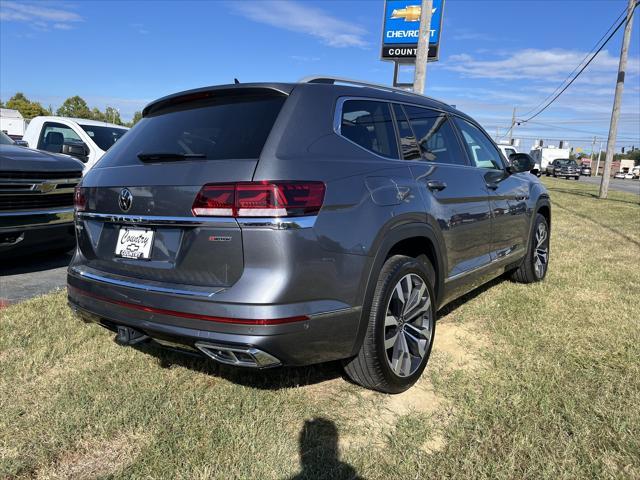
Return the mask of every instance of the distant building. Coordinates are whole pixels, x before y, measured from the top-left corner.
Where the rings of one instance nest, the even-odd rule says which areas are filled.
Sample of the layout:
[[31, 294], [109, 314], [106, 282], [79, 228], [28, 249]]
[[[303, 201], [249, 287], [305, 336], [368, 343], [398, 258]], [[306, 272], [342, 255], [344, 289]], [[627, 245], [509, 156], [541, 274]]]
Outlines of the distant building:
[[13, 139], [21, 139], [25, 131], [27, 123], [19, 111], [5, 108], [0, 108], [0, 130], [5, 133]]

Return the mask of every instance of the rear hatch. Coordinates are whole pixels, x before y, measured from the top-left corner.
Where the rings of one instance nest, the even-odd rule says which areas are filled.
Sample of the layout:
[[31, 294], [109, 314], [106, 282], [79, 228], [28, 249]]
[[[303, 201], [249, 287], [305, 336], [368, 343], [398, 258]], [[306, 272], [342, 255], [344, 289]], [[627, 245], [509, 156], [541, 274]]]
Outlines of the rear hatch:
[[262, 149], [287, 96], [287, 92], [274, 88], [232, 88], [192, 92], [163, 99], [147, 107], [142, 120], [115, 144], [83, 180], [81, 190], [77, 193], [78, 215], [78, 241], [81, 254], [74, 268], [88, 267], [87, 271], [163, 283], [200, 286], [231, 286], [243, 272], [242, 232], [233, 217], [196, 217], [192, 211], [195, 198], [205, 184], [251, 181]]

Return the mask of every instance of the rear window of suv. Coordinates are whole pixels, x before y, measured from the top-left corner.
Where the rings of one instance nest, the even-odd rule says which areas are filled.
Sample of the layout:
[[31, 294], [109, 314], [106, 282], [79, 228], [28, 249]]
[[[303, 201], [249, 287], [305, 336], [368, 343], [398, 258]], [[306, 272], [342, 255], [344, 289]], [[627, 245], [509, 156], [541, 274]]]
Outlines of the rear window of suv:
[[137, 164], [141, 161], [136, 156], [141, 153], [170, 153], [190, 155], [200, 155], [209, 160], [234, 159], [258, 159], [269, 134], [286, 98], [282, 95], [256, 96], [244, 96], [239, 97], [231, 96], [184, 103], [156, 111], [140, 120], [137, 125], [118, 141], [99, 162], [99, 167], [108, 167]]

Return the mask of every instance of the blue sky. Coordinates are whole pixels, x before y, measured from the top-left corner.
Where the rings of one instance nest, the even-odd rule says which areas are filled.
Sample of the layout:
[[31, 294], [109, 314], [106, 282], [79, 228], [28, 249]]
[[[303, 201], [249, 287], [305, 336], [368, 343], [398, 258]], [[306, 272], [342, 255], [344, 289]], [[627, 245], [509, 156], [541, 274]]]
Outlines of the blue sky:
[[[234, 81], [292, 81], [309, 74], [329, 74], [390, 84], [394, 65], [379, 61], [383, 0], [340, 1], [257, 1], [135, 2], [66, 1], [62, 2], [17, 2], [0, 0], [0, 98], [5, 101], [17, 91], [56, 109], [69, 95], [82, 95], [92, 107], [116, 106], [125, 120], [150, 100], [179, 90]], [[500, 1], [446, 0], [440, 62], [429, 64], [426, 94], [455, 105], [479, 120], [492, 135], [506, 132], [514, 105], [521, 116], [549, 95], [584, 56], [626, 6], [626, 0], [572, 1], [504, 0]], [[515, 137], [523, 137], [523, 148], [529, 148], [535, 136], [552, 140], [569, 139], [572, 145], [590, 150], [590, 138], [606, 139], [607, 135], [621, 39], [621, 30], [596, 60], [558, 102], [533, 122], [516, 130]], [[640, 145], [640, 13], [636, 13], [622, 111], [618, 146]]]

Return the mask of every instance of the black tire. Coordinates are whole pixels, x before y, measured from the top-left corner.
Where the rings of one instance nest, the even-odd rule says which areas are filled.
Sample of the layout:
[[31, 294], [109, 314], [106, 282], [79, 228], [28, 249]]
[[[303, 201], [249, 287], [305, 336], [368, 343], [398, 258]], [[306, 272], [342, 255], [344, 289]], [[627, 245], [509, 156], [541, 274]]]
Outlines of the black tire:
[[545, 174], [548, 178], [550, 175], [548, 171], [545, 171]]
[[[550, 229], [547, 221], [545, 217], [538, 213], [536, 217], [533, 230], [529, 242], [527, 253], [519, 267], [512, 273], [512, 279], [517, 282], [522, 283], [533, 283], [541, 281], [545, 278], [548, 269], [549, 255]], [[536, 267], [536, 260], [541, 261], [541, 256], [544, 250], [538, 249], [538, 237], [540, 225], [542, 225], [546, 234], [546, 240], [539, 246], [546, 250], [546, 254], [544, 263], [541, 275], [540, 269]]]
[[580, 179], [580, 178], [581, 177], [577, 176], [573, 178], [577, 181], [581, 180]]
[[[427, 364], [435, 336], [436, 303], [434, 288], [436, 278], [434, 270], [425, 255], [418, 259], [406, 256], [396, 255], [387, 259], [380, 272], [373, 296], [366, 334], [357, 356], [344, 362], [345, 373], [354, 382], [366, 388], [386, 393], [400, 393], [414, 385], [421, 375]], [[427, 324], [425, 331], [429, 331], [429, 338], [426, 342], [425, 353], [421, 360], [415, 357], [417, 368], [406, 376], [397, 375], [392, 368], [387, 352], [395, 352], [395, 345], [385, 350], [385, 337], [386, 333], [385, 319], [396, 285], [409, 274], [417, 275], [424, 283], [430, 302], [428, 308], [428, 319], [424, 316], [424, 320]]]

